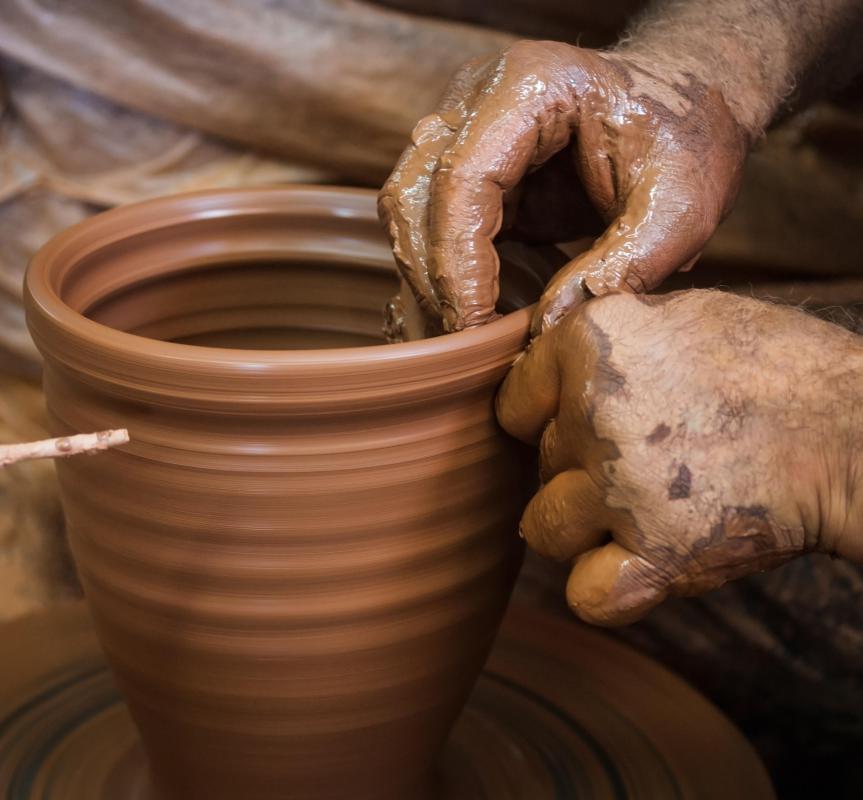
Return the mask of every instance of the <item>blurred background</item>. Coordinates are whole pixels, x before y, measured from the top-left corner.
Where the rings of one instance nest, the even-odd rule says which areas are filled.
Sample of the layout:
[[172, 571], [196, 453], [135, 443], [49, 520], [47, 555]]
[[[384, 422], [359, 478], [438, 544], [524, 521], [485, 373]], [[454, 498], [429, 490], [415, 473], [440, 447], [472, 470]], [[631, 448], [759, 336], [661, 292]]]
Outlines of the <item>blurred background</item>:
[[[0, 442], [24, 441], [46, 436], [39, 385], [40, 359], [25, 329], [20, 286], [28, 259], [52, 234], [100, 210], [147, 197], [197, 189], [293, 182], [350, 184], [378, 188], [401, 151], [416, 120], [430, 111], [455, 67], [472, 56], [494, 52], [518, 37], [557, 39], [594, 47], [611, 43], [642, 4], [631, 0], [504, 1], [408, 0], [373, 3], [343, 0], [3, 0], [0, 32]], [[699, 600], [671, 601], [644, 622], [617, 633], [691, 681], [736, 721], [764, 756], [782, 797], [858, 797], [863, 774], [859, 751], [863, 738], [863, 579], [857, 566], [812, 555], [769, 574], [741, 581]], [[719, 230], [697, 268], [672, 280], [675, 286], [717, 286], [806, 307], [859, 333], [863, 328], [863, 86], [855, 85], [838, 97], [790, 117], [771, 130], [750, 159], [737, 208]], [[80, 594], [65, 544], [52, 464], [33, 461], [0, 471], [0, 620], [9, 620]], [[561, 574], [554, 566], [529, 557], [516, 598], [565, 615]]]

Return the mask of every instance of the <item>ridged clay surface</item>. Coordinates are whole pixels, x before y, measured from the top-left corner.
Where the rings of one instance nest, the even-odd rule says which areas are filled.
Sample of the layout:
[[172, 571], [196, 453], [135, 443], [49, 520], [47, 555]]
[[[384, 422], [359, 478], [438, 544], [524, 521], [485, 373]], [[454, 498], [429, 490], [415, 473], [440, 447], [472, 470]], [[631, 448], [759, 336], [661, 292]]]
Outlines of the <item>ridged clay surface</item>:
[[529, 311], [519, 310], [482, 329], [407, 344], [381, 345], [381, 309], [399, 283], [369, 193], [356, 190], [289, 187], [180, 196], [119, 208], [73, 227], [42, 248], [29, 269], [26, 287], [28, 324], [45, 360], [44, 385], [55, 434], [126, 427], [132, 442], [107, 454], [57, 463], [71, 544], [99, 638], [141, 735], [156, 783], [169, 800], [407, 800], [431, 795], [433, 763], [487, 656], [521, 559], [517, 524], [532, 470], [523, 450], [502, 435], [493, 417], [493, 393], [527, 337]]
[[[438, 800], [600, 800], [636, 798], [678, 800], [774, 800], [768, 777], [750, 745], [713, 706], [665, 669], [593, 628], [523, 607], [508, 611], [488, 662], [439, 759], [437, 779]], [[6, 800], [155, 800], [136, 733], [102, 660], [86, 610], [76, 603], [0, 627], [0, 649], [6, 656], [0, 691], [0, 795]]]

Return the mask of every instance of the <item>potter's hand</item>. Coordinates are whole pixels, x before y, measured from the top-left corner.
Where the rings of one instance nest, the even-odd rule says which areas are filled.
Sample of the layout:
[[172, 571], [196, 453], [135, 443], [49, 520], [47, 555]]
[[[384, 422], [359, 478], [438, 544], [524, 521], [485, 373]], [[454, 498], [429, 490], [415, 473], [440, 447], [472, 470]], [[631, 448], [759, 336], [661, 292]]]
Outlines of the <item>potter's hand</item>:
[[542, 485], [524, 513], [521, 530], [533, 549], [573, 564], [567, 590], [569, 605], [584, 620], [602, 624], [622, 624], [636, 619], [669, 595], [698, 594], [737, 577], [773, 567], [805, 551], [820, 550], [863, 561], [863, 472], [858, 452], [863, 441], [863, 416], [857, 399], [863, 389], [863, 339], [795, 310], [718, 292], [692, 291], [653, 298], [619, 294], [588, 302], [535, 342], [512, 370], [498, 396], [498, 416], [505, 430], [526, 441], [540, 442]]
[[498, 260], [492, 242], [503, 224], [515, 236], [536, 242], [560, 242], [607, 228], [591, 249], [564, 266], [547, 287], [534, 318], [534, 334], [547, 328], [586, 297], [620, 290], [642, 292], [658, 285], [669, 273], [692, 264], [730, 206], [737, 190], [747, 139], [718, 92], [689, 75], [685, 80], [658, 61], [633, 60], [618, 53], [601, 53], [554, 42], [522, 41], [486, 63], [469, 63], [453, 80], [437, 112], [421, 119], [404, 154], [380, 194], [379, 207], [401, 270], [427, 314], [442, 319], [446, 331], [488, 322], [496, 312]]

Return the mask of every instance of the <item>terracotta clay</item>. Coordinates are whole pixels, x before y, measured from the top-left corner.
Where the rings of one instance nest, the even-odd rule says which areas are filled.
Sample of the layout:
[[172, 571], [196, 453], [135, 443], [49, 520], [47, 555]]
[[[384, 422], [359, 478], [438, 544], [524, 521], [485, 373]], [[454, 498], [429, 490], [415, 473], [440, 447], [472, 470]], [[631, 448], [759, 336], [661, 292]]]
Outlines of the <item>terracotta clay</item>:
[[[768, 776], [747, 740], [705, 699], [661, 666], [592, 628], [523, 606], [516, 599], [506, 616], [486, 666], [439, 759], [439, 800], [607, 800], [615, 798], [670, 800], [775, 800]], [[86, 610], [74, 603], [0, 627], [0, 652], [4, 652], [4, 678], [0, 685], [0, 796], [9, 800], [153, 800], [138, 737], [105, 668]]]
[[101, 644], [140, 731], [156, 782], [166, 799], [397, 800], [430, 796], [436, 755], [480, 671], [508, 598], [522, 551], [516, 530], [531, 467], [519, 446], [502, 435], [493, 415], [493, 392], [527, 337], [529, 310], [517, 311], [484, 328], [419, 342], [381, 345], [381, 309], [399, 284], [370, 191], [295, 187], [178, 196], [119, 208], [71, 228], [44, 247], [32, 262], [26, 281], [27, 323], [45, 359], [44, 385], [55, 434], [128, 427], [131, 443], [100, 456], [57, 463], [71, 543]]

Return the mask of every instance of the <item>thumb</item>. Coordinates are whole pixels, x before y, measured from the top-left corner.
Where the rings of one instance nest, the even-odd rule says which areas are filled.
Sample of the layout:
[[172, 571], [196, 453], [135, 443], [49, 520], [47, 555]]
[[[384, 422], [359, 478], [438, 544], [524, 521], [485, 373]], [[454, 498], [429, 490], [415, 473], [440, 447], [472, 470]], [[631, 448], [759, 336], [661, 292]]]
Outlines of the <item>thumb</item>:
[[588, 298], [616, 292], [646, 292], [656, 287], [669, 275], [679, 269], [691, 267], [718, 223], [719, 215], [681, 188], [679, 181], [643, 179], [631, 192], [622, 211], [590, 249], [576, 257], [562, 268], [548, 284], [534, 314], [532, 332], [534, 336], [554, 326], [561, 318]]

